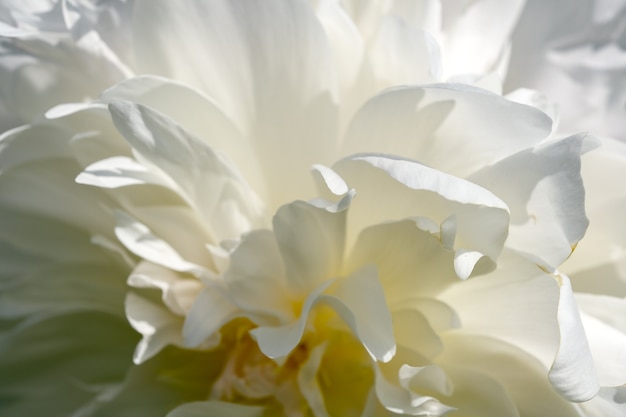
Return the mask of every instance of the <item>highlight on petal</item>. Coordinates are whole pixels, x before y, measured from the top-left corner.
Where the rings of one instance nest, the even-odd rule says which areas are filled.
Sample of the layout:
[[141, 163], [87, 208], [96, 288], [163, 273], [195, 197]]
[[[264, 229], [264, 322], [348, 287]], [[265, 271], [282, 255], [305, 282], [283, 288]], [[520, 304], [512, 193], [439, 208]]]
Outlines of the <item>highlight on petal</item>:
[[109, 105], [114, 124], [143, 159], [162, 171], [177, 184], [181, 194], [203, 217], [214, 230], [216, 240], [238, 238], [240, 234], [264, 223], [264, 206], [253, 191], [230, 163], [204, 143], [187, 132], [169, 118], [146, 107], [128, 102], [114, 102]]
[[97, 186], [103, 188], [116, 188], [134, 185], [147, 184], [153, 184], [165, 186], [169, 186], [174, 185], [168, 178], [150, 170], [145, 166], [128, 157], [114, 157], [99, 161], [87, 167], [76, 179], [76, 183]]
[[580, 174], [580, 155], [598, 145], [594, 139], [584, 134], [578, 134], [564, 139], [543, 143], [533, 148], [526, 149], [472, 175], [469, 179], [497, 194], [508, 204], [511, 211], [511, 220], [510, 235], [506, 245], [534, 258], [545, 266], [556, 268], [568, 257], [587, 229], [588, 221], [585, 213], [584, 199], [585, 195]]
[[[503, 246], [508, 232], [509, 213], [505, 203], [489, 191], [468, 181], [449, 175], [413, 161], [388, 156], [363, 154], [344, 159], [337, 163], [334, 168], [350, 186], [354, 188], [358, 194], [358, 199], [351, 209], [349, 226], [351, 233], [355, 233], [366, 225], [385, 221], [412, 217], [417, 215], [429, 218], [436, 222], [441, 223], [452, 215], [456, 217], [456, 237], [454, 247], [457, 251], [478, 251], [495, 262]], [[456, 263], [458, 276], [466, 279], [471, 273], [479, 257], [470, 258]], [[381, 198], [396, 202], [392, 205], [377, 204]]]
[[143, 337], [136, 347], [133, 360], [136, 365], [144, 362], [157, 354], [168, 345], [175, 345], [182, 346], [182, 336], [180, 331], [182, 324], [182, 319], [172, 314], [164, 308], [157, 305], [146, 299], [129, 291], [126, 298], [126, 312], [128, 320], [132, 327], [140, 333]]
[[555, 277], [559, 284], [560, 295], [557, 315], [559, 324], [560, 336], [560, 342], [559, 349], [549, 373], [549, 379], [557, 391], [569, 400], [577, 402], [590, 400], [598, 393], [599, 385], [589, 346], [583, 325], [580, 318], [569, 279], [562, 274]]
[[357, 112], [348, 130], [342, 151], [344, 155], [365, 152], [392, 154], [414, 159], [426, 165], [456, 176], [465, 177], [506, 157], [538, 143], [551, 134], [552, 120], [542, 112], [532, 107], [513, 102], [488, 91], [462, 84], [437, 84], [425, 86], [394, 87], [372, 98]]

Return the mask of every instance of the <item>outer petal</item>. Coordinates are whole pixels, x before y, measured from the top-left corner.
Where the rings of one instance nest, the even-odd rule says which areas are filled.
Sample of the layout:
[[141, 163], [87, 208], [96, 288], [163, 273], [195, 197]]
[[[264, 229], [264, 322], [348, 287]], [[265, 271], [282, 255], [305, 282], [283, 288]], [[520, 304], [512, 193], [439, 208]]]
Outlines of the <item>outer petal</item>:
[[138, 288], [155, 288], [162, 291], [162, 299], [165, 305], [175, 314], [183, 316], [188, 313], [193, 301], [202, 288], [202, 284], [197, 280], [184, 277], [168, 269], [152, 263], [144, 261], [135, 268], [128, 279], [128, 285]]
[[116, 102], [109, 105], [115, 125], [141, 156], [171, 177], [178, 185], [181, 193], [197, 210], [214, 230], [216, 240], [238, 238], [241, 233], [263, 224], [263, 207], [258, 198], [230, 164], [200, 140], [189, 134], [170, 119], [148, 108], [126, 102]]
[[255, 153], [249, 151], [253, 145], [249, 137], [244, 135], [235, 122], [228, 117], [217, 102], [200, 91], [178, 81], [152, 75], [143, 75], [123, 81], [106, 90], [100, 95], [99, 100], [107, 104], [119, 100], [129, 101], [149, 107], [161, 113], [174, 120], [188, 132], [224, 154], [241, 172], [258, 195], [267, 200], [267, 193], [265, 179]]
[[281, 187], [268, 187], [273, 209], [285, 202], [310, 195], [311, 185], [304, 169], [315, 163], [328, 163], [337, 135], [337, 112], [334, 102], [336, 83], [329, 45], [322, 28], [309, 5], [302, 1], [281, 2], [273, 0], [260, 2], [220, 1], [205, 2], [197, 0], [182, 2], [140, 0], [135, 3], [133, 27], [142, 28], [134, 33], [134, 45], [137, 56], [137, 65], [140, 72], [164, 75], [189, 83], [214, 98], [231, 118], [236, 121], [251, 138], [269, 185], [280, 183]]
[[118, 188], [133, 185], [152, 184], [164, 186], [175, 186], [167, 177], [158, 172], [152, 171], [147, 167], [130, 158], [121, 156], [105, 159], [97, 162], [89, 166], [77, 176], [76, 183], [101, 187], [102, 188]]
[[348, 131], [343, 149], [344, 154], [359, 152], [383, 152], [415, 159], [425, 164], [451, 174], [464, 177], [503, 158], [539, 142], [550, 134], [552, 121], [547, 115], [537, 109], [510, 101], [498, 95], [477, 88], [459, 84], [443, 84], [417, 87], [399, 87], [388, 90], [373, 98], [362, 107], [356, 115]]
[[582, 174], [586, 196], [585, 208], [590, 221], [589, 229], [571, 257], [564, 263], [562, 270], [570, 276], [576, 291], [626, 297], [626, 233], [626, 223], [623, 216], [626, 211], [626, 188], [615, 184], [616, 178], [626, 178], [626, 144], [615, 140], [601, 138], [601, 147], [582, 156]]
[[587, 335], [598, 376], [600, 385], [606, 387], [612, 387], [626, 384], [626, 299], [601, 295], [585, 294], [576, 294], [576, 301], [580, 309], [582, 321]]
[[580, 175], [580, 155], [596, 145], [595, 141], [585, 135], [576, 135], [565, 139], [546, 143], [520, 152], [480, 171], [470, 177], [471, 180], [485, 187], [504, 199], [511, 209], [511, 225], [507, 246], [529, 255], [544, 265], [556, 268], [569, 256], [575, 246], [585, 233], [588, 223], [585, 213], [585, 193]]
[[444, 68], [448, 74], [468, 73], [483, 74], [494, 69], [500, 59], [512, 33], [518, 18], [522, 11], [524, 0], [480, 0], [468, 4], [460, 3], [444, 8], [442, 27], [443, 33]]
[[[580, 413], [575, 405], [563, 398], [554, 391], [546, 377], [546, 368], [530, 356], [526, 355], [524, 351], [514, 346], [488, 337], [464, 335], [452, 332], [442, 336], [446, 348], [438, 360], [445, 369], [450, 369], [454, 377], [454, 369], [469, 370], [484, 375], [496, 381], [505, 391], [508, 398], [514, 402], [521, 416], [528, 417], [543, 417], [547, 416], [580, 417]], [[496, 403], [491, 406], [495, 408], [502, 406], [502, 399], [497, 399]], [[455, 395], [464, 396], [470, 393], [459, 392]], [[459, 390], [464, 387], [460, 384]]]
[[560, 344], [558, 352], [550, 371], [549, 378], [556, 390], [569, 400], [578, 402], [589, 400], [598, 393], [599, 387], [598, 381], [587, 339], [574, 298], [570, 282], [566, 276], [557, 276], [560, 289], [559, 303], [557, 316], [559, 324], [560, 336]]
[[201, 277], [207, 271], [203, 267], [187, 261], [180, 256], [168, 243], [160, 239], [151, 232], [147, 227], [128, 215], [120, 211], [116, 212], [117, 225], [115, 231], [118, 238], [126, 247], [130, 251], [142, 258], [149, 261], [180, 272], [189, 272]]

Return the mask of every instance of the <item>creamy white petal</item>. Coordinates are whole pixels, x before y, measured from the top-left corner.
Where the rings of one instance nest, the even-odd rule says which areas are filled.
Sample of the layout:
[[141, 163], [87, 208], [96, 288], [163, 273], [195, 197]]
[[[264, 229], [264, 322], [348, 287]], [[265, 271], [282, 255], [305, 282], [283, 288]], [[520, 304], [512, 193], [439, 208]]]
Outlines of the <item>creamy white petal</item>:
[[76, 183], [101, 187], [102, 188], [115, 188], [133, 185], [150, 184], [165, 186], [174, 185], [167, 177], [155, 171], [151, 171], [145, 166], [128, 157], [113, 157], [96, 162], [89, 166], [77, 176]]
[[586, 195], [585, 208], [590, 221], [589, 229], [569, 259], [564, 263], [562, 270], [568, 273], [577, 291], [626, 297], [626, 255], [626, 243], [623, 238], [626, 234], [626, 224], [623, 220], [623, 214], [626, 210], [626, 190], [614, 183], [616, 178], [626, 177], [626, 143], [601, 137], [600, 147], [582, 156], [582, 175]]
[[274, 217], [273, 221], [274, 231], [287, 273], [287, 286], [293, 292], [299, 294], [306, 294], [327, 280], [338, 276], [343, 259], [345, 235], [346, 209], [335, 212], [300, 201], [296, 201], [280, 208]]
[[612, 387], [626, 384], [626, 299], [601, 295], [575, 293], [576, 302], [581, 312], [582, 321], [589, 343], [600, 385], [604, 387]]
[[242, 316], [241, 310], [229, 299], [226, 292], [217, 286], [213, 286], [205, 289], [199, 293], [185, 319], [182, 335], [184, 339], [185, 346], [194, 347], [198, 346], [205, 342], [207, 343], [208, 347], [213, 347], [219, 340], [219, 331], [221, 327], [234, 318]]
[[183, 346], [183, 342], [181, 330], [183, 320], [170, 312], [165, 308], [158, 305], [136, 294], [129, 292], [126, 297], [126, 315], [131, 326], [143, 336], [136, 348], [133, 357], [134, 364], [139, 364], [149, 359], [158, 353], [168, 345], [174, 345]]
[[443, 404], [433, 397], [427, 396], [413, 396], [410, 391], [387, 380], [376, 367], [377, 371], [375, 386], [376, 393], [379, 400], [386, 410], [402, 415], [433, 416], [442, 416], [454, 410], [454, 409]]
[[140, 257], [153, 263], [167, 267], [176, 271], [192, 273], [199, 276], [207, 272], [205, 268], [187, 261], [180, 256], [170, 245], [153, 234], [150, 229], [127, 214], [119, 210], [115, 212], [116, 223], [115, 232], [117, 237], [126, 247], [130, 251]]
[[[493, 379], [504, 388], [510, 399], [515, 403], [520, 416], [529, 417], [561, 416], [566, 417], [581, 417], [577, 407], [555, 392], [547, 378], [545, 366], [516, 346], [512, 345], [484, 336], [473, 336], [450, 331], [442, 336], [445, 347], [444, 353], [437, 359], [447, 368], [451, 370], [453, 377], [455, 369], [474, 371]], [[504, 398], [492, 405], [497, 409], [503, 406], [500, 401], [505, 400], [504, 404], [508, 402]], [[457, 395], [464, 396], [470, 393], [460, 391]]]
[[446, 399], [450, 405], [457, 409], [453, 412], [460, 417], [471, 417], [477, 415], [483, 416], [512, 417], [520, 417], [520, 414], [515, 403], [503, 386], [499, 383], [497, 379], [489, 376], [477, 370], [471, 370], [464, 367], [447, 367], [446, 372], [454, 384], [454, 388], [450, 397]]
[[259, 196], [267, 199], [267, 194], [265, 178], [255, 154], [249, 150], [252, 146], [249, 137], [244, 135], [241, 130], [236, 124], [236, 120], [231, 120], [216, 101], [200, 91], [178, 81], [152, 75], [142, 75], [121, 82], [104, 91], [98, 99], [107, 104], [117, 100], [129, 101], [149, 107], [169, 117], [190, 133], [227, 156], [241, 172], [248, 182]]
[[375, 359], [382, 362], [387, 362], [392, 359], [395, 354], [396, 348], [391, 315], [388, 309], [384, 298], [385, 294], [378, 277], [378, 272], [374, 266], [369, 265], [345, 278], [338, 280], [330, 295], [321, 295], [320, 300], [332, 307], [347, 324], [370, 354]]
[[557, 314], [559, 295], [559, 288], [553, 277], [543, 272], [532, 262], [510, 251], [504, 251], [498, 260], [498, 268], [488, 275], [476, 277], [449, 287], [446, 291], [439, 295], [438, 299], [451, 307], [458, 316], [461, 326], [457, 331], [486, 336], [503, 340], [521, 348], [542, 362], [546, 370], [551, 366], [559, 346]]
[[295, 300], [289, 292], [285, 269], [276, 240], [272, 232], [265, 230], [258, 230], [245, 235], [230, 257], [230, 267], [225, 271], [223, 278], [225, 286], [232, 298], [232, 302], [251, 316], [258, 315], [265, 319], [276, 320], [282, 323], [295, 319], [293, 304]]
[[556, 276], [559, 286], [558, 318], [560, 337], [559, 349], [549, 373], [549, 379], [557, 391], [570, 401], [587, 401], [597, 394], [600, 387], [584, 328], [578, 311], [569, 279], [563, 275]]
[[442, 351], [443, 347], [440, 339], [423, 314], [416, 310], [408, 309], [396, 310], [392, 312], [393, 325], [396, 344], [410, 350], [416, 351], [428, 358], [434, 358]]
[[463, 73], [475, 73], [480, 74], [490, 71], [498, 62], [499, 58], [507, 44], [524, 4], [524, 0], [509, 0], [505, 1], [493, 0], [480, 0], [468, 4], [460, 3], [445, 6], [442, 25], [443, 36], [444, 66], [448, 74]]
[[506, 201], [511, 211], [511, 226], [507, 246], [528, 254], [548, 267], [558, 267], [570, 254], [585, 232], [588, 224], [584, 206], [585, 195], [580, 174], [580, 155], [596, 146], [596, 141], [586, 135], [580, 134], [562, 140], [552, 141], [522, 151], [472, 175], [470, 179], [495, 193]]
[[[397, 158], [377, 155], [359, 155], [339, 161], [334, 168], [358, 194], [358, 198], [351, 208], [349, 220], [350, 233], [356, 233], [366, 225], [415, 216], [424, 216], [441, 223], [452, 215], [456, 217], [456, 232], [455, 249], [478, 251], [495, 261], [506, 239], [509, 219], [508, 209], [505, 203], [489, 191], [465, 180], [451, 176], [416, 162]], [[457, 262], [459, 276], [464, 279], [469, 276], [479, 258], [475, 258]], [[381, 198], [390, 201], [395, 204], [378, 204]]]
[[356, 271], [363, 265], [372, 264], [376, 265], [388, 305], [392, 308], [401, 308], [411, 304], [417, 298], [435, 295], [447, 287], [459, 281], [453, 267], [453, 253], [443, 248], [439, 240], [431, 234], [420, 229], [410, 220], [392, 222], [369, 227], [361, 233], [348, 259], [346, 266], [346, 271]]
[[267, 356], [274, 359], [284, 358], [295, 348], [302, 338], [309, 315], [314, 306], [319, 302], [320, 295], [334, 282], [332, 280], [324, 283], [314, 290], [310, 291], [302, 306], [298, 320], [283, 326], [265, 326], [257, 327], [249, 332], [256, 340], [261, 351]]
[[457, 176], [464, 177], [486, 166], [539, 142], [550, 134], [552, 121], [547, 115], [537, 109], [510, 101], [500, 96], [478, 88], [460, 84], [440, 84], [438, 85], [392, 88], [371, 99], [358, 112], [352, 122], [342, 150], [344, 155], [360, 152], [383, 152], [415, 159], [427, 165]]
[[145, 261], [143, 261], [136, 267], [128, 278], [128, 285], [138, 288], [155, 288], [162, 291], [162, 299], [165, 305], [173, 312], [179, 315], [183, 316], [188, 313], [191, 306], [197, 295], [202, 290], [202, 285], [198, 280], [181, 277], [180, 275], [164, 267]]
[[383, 18], [376, 34], [371, 41], [368, 57], [379, 91], [390, 86], [418, 84], [425, 84], [437, 82], [440, 75], [441, 61], [439, 46], [432, 35], [415, 27], [397, 15], [390, 15]]
[[241, 233], [262, 225], [264, 221], [264, 207], [259, 199], [229, 161], [167, 117], [146, 107], [128, 102], [116, 102], [109, 105], [115, 125], [141, 156], [171, 177], [178, 185], [183, 195], [202, 215], [215, 232], [217, 241], [227, 238], [238, 238]]
[[[250, 136], [268, 184], [280, 183], [281, 187], [268, 187], [272, 208], [277, 208], [286, 201], [309, 196], [312, 186], [306, 170], [314, 163], [329, 163], [337, 133], [336, 82], [331, 50], [322, 27], [308, 4], [303, 1], [284, 2], [270, 1], [247, 3], [239, 1], [188, 1], [183, 3], [151, 0], [136, 2], [133, 17], [135, 27], [141, 27], [133, 36], [139, 72], [164, 75], [189, 83], [214, 98], [230, 117]], [[229, 39], [226, 48], [223, 39]]]

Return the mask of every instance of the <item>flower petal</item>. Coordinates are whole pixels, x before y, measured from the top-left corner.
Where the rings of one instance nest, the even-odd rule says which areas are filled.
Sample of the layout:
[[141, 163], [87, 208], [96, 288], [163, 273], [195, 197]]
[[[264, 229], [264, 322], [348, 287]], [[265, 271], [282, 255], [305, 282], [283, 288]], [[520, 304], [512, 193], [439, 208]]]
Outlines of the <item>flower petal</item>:
[[[349, 230], [353, 233], [368, 225], [390, 220], [418, 216], [427, 217], [441, 224], [451, 216], [456, 216], [456, 236], [455, 249], [478, 251], [495, 261], [503, 245], [507, 235], [509, 216], [506, 204], [487, 190], [465, 180], [451, 176], [413, 161], [377, 155], [358, 155], [343, 160], [335, 164], [335, 169], [349, 185], [355, 189], [359, 197], [351, 209]], [[468, 278], [479, 258], [475, 257], [456, 264], [458, 273], [461, 278]], [[394, 204], [379, 204], [381, 198]]]
[[106, 90], [100, 95], [99, 100], [108, 104], [115, 101], [129, 101], [149, 107], [165, 115], [175, 121], [192, 135], [205, 142], [214, 149], [219, 149], [241, 172], [253, 189], [263, 198], [267, 199], [267, 193], [264, 175], [254, 152], [248, 152], [252, 145], [249, 137], [245, 136], [235, 122], [228, 117], [218, 103], [200, 91], [178, 81], [152, 75], [141, 75], [121, 82]]
[[[487, 337], [464, 334], [457, 332], [447, 332], [441, 336], [446, 349], [437, 360], [445, 365], [446, 370], [450, 369], [453, 377], [456, 369], [474, 371], [493, 379], [505, 389], [508, 396], [515, 404], [520, 416], [545, 416], [580, 417], [580, 413], [576, 406], [555, 392], [546, 376], [546, 367], [522, 350], [510, 344]], [[455, 394], [461, 396], [468, 395], [475, 390], [470, 387], [470, 391], [462, 392], [463, 384], [458, 387], [460, 391]], [[493, 404], [495, 409], [504, 406], [499, 398], [497, 403]]]
[[127, 102], [116, 102], [109, 105], [113, 120], [117, 128], [142, 157], [160, 169], [177, 183], [182, 194], [196, 209], [214, 229], [216, 240], [238, 238], [241, 233], [262, 225], [264, 220], [264, 209], [261, 201], [238, 174], [231, 164], [204, 143], [187, 132], [167, 117], [145, 107]]
[[576, 294], [576, 302], [581, 312], [582, 321], [589, 343], [600, 385], [606, 387], [612, 387], [626, 384], [626, 299], [601, 295], [585, 294]]
[[224, 291], [220, 291], [219, 287], [208, 287], [199, 293], [185, 319], [182, 335], [184, 339], [184, 345], [188, 347], [196, 347], [204, 343], [209, 347], [214, 347], [219, 340], [219, 333], [220, 328], [235, 317], [239, 317], [243, 315], [240, 309], [233, 303], [229, 300]]
[[420, 229], [410, 220], [385, 223], [367, 228], [361, 233], [349, 258], [346, 267], [346, 271], [356, 271], [363, 265], [373, 264], [377, 266], [379, 278], [384, 289], [387, 305], [393, 308], [401, 308], [411, 304], [416, 299], [437, 294], [447, 287], [459, 281], [453, 267], [453, 253], [443, 248], [439, 240], [431, 234]]
[[291, 321], [294, 317], [292, 305], [292, 297], [288, 290], [285, 269], [275, 238], [272, 232], [265, 230], [258, 230], [245, 235], [241, 242], [233, 252], [230, 259], [230, 265], [223, 276], [224, 283], [234, 303], [250, 317], [256, 324], [266, 324], [260, 320], [278, 320], [282, 322]]
[[559, 296], [558, 286], [552, 277], [541, 270], [532, 262], [512, 251], [507, 250], [502, 253], [498, 263], [498, 268], [489, 274], [458, 283], [440, 294], [438, 299], [451, 307], [456, 313], [463, 326], [455, 331], [481, 335], [505, 341], [522, 349], [539, 360], [547, 370], [552, 364], [559, 345], [558, 334], [557, 309]]
[[103, 188], [118, 188], [132, 185], [151, 184], [166, 186], [172, 185], [170, 180], [157, 172], [151, 171], [145, 166], [128, 157], [114, 157], [102, 160], [90, 165], [76, 177], [76, 183], [95, 186]]
[[338, 276], [343, 259], [345, 235], [346, 210], [333, 211], [300, 201], [296, 201], [280, 208], [273, 219], [274, 231], [280, 252], [286, 268], [288, 289], [298, 294], [306, 294], [312, 289], [331, 278]]
[[274, 210], [286, 201], [307, 197], [313, 189], [306, 169], [315, 163], [328, 163], [337, 135], [336, 82], [332, 54], [322, 27], [306, 1], [285, 2], [272, 0], [260, 2], [191, 0], [183, 3], [165, 1], [141, 0], [134, 3], [133, 25], [139, 28], [133, 35], [138, 72], [164, 75], [190, 84], [215, 99], [228, 116], [250, 136], [268, 184], [281, 184], [281, 187], [268, 187], [270, 203]]
[[343, 279], [337, 281], [330, 295], [321, 295], [320, 300], [332, 307], [346, 323], [374, 359], [383, 362], [387, 362], [392, 359], [395, 354], [396, 348], [391, 316], [384, 297], [384, 291], [378, 278], [378, 272], [374, 266], [369, 265]]
[[560, 292], [558, 308], [558, 318], [560, 334], [560, 346], [556, 357], [549, 373], [549, 379], [557, 391], [567, 399], [575, 402], [586, 401], [594, 397], [600, 389], [589, 346], [583, 325], [576, 304], [569, 279], [563, 275], [557, 276]]
[[332, 280], [322, 284], [317, 288], [310, 292], [303, 305], [298, 320], [286, 325], [280, 326], [262, 326], [251, 330], [250, 333], [256, 340], [260, 350], [267, 356], [274, 359], [284, 358], [297, 346], [301, 339], [310, 313], [312, 309], [317, 303], [320, 296], [333, 282]]
[[181, 272], [188, 272], [200, 276], [208, 272], [205, 268], [187, 261], [182, 258], [168, 243], [160, 239], [156, 236], [144, 225], [125, 213], [119, 210], [115, 212], [116, 223], [115, 232], [117, 237], [126, 247], [130, 251], [136, 255], [144, 259], [159, 265]]
[[182, 319], [174, 315], [165, 308], [155, 304], [148, 300], [129, 291], [126, 298], [126, 312], [128, 320], [132, 327], [140, 333], [143, 337], [136, 347], [133, 357], [134, 364], [139, 364], [149, 359], [158, 353], [168, 345], [172, 345], [183, 346], [181, 328], [183, 323]]
[[162, 291], [162, 299], [165, 305], [174, 313], [183, 316], [188, 313], [193, 301], [202, 288], [202, 284], [198, 280], [194, 279], [185, 278], [167, 268], [145, 261], [143, 261], [136, 267], [128, 278], [128, 285], [137, 288], [155, 288]]
[[545, 143], [522, 151], [472, 175], [470, 179], [502, 197], [511, 208], [511, 224], [507, 246], [528, 254], [544, 265], [556, 268], [568, 257], [585, 232], [588, 224], [584, 208], [584, 191], [580, 171], [580, 155], [596, 145], [595, 141], [582, 133], [565, 139]]
[[344, 155], [360, 152], [376, 152], [392, 154], [415, 159], [426, 165], [457, 176], [464, 177], [503, 158], [539, 142], [551, 133], [552, 120], [542, 112], [529, 106], [518, 104], [485, 90], [460, 84], [443, 84], [438, 85], [392, 88], [374, 97], [363, 106], [355, 116], [347, 133], [343, 149]]

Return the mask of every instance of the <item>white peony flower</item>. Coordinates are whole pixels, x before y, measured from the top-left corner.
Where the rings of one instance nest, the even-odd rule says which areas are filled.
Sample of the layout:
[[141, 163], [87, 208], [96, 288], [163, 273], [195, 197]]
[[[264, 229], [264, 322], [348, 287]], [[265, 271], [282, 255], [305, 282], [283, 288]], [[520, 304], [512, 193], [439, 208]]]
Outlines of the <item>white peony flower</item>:
[[[62, 38], [79, 57], [87, 50], [75, 33], [77, 26], [103, 46], [95, 58], [124, 71], [95, 77], [97, 82], [58, 94], [36, 88], [38, 77], [28, 77], [28, 88], [56, 105], [41, 119], [5, 133], [0, 140], [0, 209], [2, 213], [2, 374], [8, 383], [0, 395], [5, 415], [163, 415], [185, 417], [205, 415], [366, 416], [398, 415], [579, 416], [619, 415], [625, 373], [611, 366], [623, 356], [623, 342], [593, 320], [605, 321], [594, 297], [574, 296], [568, 277], [557, 271], [587, 230], [579, 156], [597, 145], [586, 134], [552, 139], [552, 119], [540, 110], [501, 97], [498, 79], [506, 69], [508, 40], [523, 3], [482, 1], [463, 5], [424, 2], [134, 1], [96, 7], [87, 2], [57, 2], [51, 12], [63, 16]], [[51, 42], [47, 9], [26, 3], [39, 19], [15, 12], [4, 33], [9, 50], [35, 39], [43, 52], [20, 48], [18, 57], [58, 71], [76, 59], [55, 60], [63, 49]], [[128, 44], [117, 43], [97, 16], [112, 16]], [[9, 54], [0, 67], [10, 69], [15, 55]], [[498, 24], [487, 30], [485, 23], [496, 16]], [[576, 300], [584, 305], [581, 322]]]

